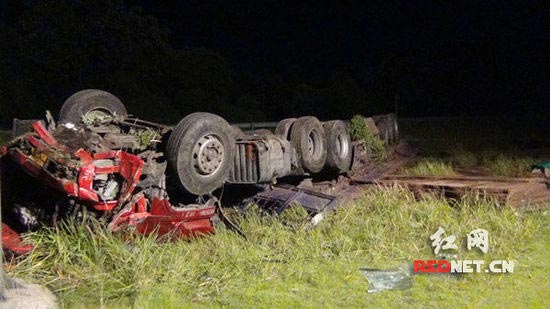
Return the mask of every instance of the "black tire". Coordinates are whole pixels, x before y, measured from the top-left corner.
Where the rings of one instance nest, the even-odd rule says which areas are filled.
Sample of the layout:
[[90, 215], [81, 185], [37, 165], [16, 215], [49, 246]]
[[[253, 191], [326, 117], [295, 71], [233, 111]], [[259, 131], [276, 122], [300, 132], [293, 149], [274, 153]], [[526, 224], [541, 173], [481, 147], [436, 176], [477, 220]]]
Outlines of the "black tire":
[[117, 97], [110, 93], [105, 91], [94, 89], [86, 89], [78, 92], [69, 97], [64, 103], [59, 113], [59, 121], [65, 123], [70, 122], [76, 124], [81, 123], [82, 119], [82, 116], [92, 111], [98, 111], [111, 116], [127, 116], [127, 111], [125, 106]]
[[297, 119], [292, 126], [290, 134], [290, 140], [296, 151], [297, 157], [304, 171], [312, 173], [316, 173], [320, 172], [326, 163], [327, 151], [327, 143], [325, 133], [321, 124], [317, 118], [310, 116], [302, 117]]
[[281, 120], [278, 124], [274, 132], [274, 134], [283, 138], [287, 140], [290, 140], [290, 130], [292, 126], [297, 119], [298, 118], [289, 118]]
[[327, 140], [327, 154], [326, 165], [331, 169], [341, 172], [347, 172], [351, 168], [352, 158], [352, 143], [348, 128], [345, 122], [340, 120], [336, 120], [323, 123], [323, 127]]
[[181, 120], [173, 130], [167, 142], [166, 149], [167, 160], [172, 172], [176, 175], [182, 188], [191, 194], [200, 195], [208, 194], [221, 187], [226, 180], [233, 163], [235, 139], [231, 133], [230, 126], [224, 119], [216, 115], [208, 113], [193, 113]]

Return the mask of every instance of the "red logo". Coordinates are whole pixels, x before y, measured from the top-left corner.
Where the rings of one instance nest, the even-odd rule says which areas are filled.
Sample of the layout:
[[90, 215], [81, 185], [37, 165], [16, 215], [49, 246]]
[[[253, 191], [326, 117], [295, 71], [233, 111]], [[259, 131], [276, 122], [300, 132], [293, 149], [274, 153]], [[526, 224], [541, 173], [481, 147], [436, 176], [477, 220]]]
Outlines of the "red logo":
[[445, 260], [414, 260], [414, 273], [449, 273], [451, 269], [451, 265], [449, 261]]

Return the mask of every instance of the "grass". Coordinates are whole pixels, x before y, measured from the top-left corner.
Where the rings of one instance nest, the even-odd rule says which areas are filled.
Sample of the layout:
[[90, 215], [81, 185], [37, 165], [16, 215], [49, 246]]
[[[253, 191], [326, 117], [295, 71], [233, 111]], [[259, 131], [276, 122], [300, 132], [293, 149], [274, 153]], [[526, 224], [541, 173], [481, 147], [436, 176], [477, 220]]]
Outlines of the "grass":
[[485, 174], [493, 176], [526, 177], [530, 175], [532, 164], [538, 161], [550, 160], [550, 158], [536, 158], [526, 155], [523, 150], [531, 148], [544, 147], [548, 145], [548, 129], [541, 125], [540, 119], [533, 119], [523, 120], [494, 117], [481, 117], [477, 118], [464, 118], [417, 120], [411, 119], [400, 122], [402, 135], [414, 145], [422, 150], [424, 156], [429, 159], [419, 161], [416, 165], [404, 171], [410, 174], [415, 175], [456, 175], [460, 169], [476, 169]]
[[495, 156], [486, 156], [481, 159], [481, 166], [485, 167], [490, 171], [492, 175], [498, 176], [519, 177], [526, 177], [530, 175], [532, 170], [532, 166], [536, 163], [536, 159], [530, 157], [522, 156], [508, 156], [503, 154], [499, 154]]
[[438, 176], [448, 176], [456, 174], [452, 164], [438, 158], [425, 158], [418, 161], [414, 166], [410, 167], [404, 169], [403, 173], [407, 175], [412, 175], [423, 176], [427, 175]]
[[364, 142], [364, 146], [368, 152], [374, 159], [379, 160], [384, 160], [387, 156], [387, 154], [384, 143], [379, 137], [374, 135], [369, 128], [366, 121], [366, 118], [360, 115], [355, 115], [350, 122], [350, 133], [352, 140], [356, 141], [361, 140]]
[[[521, 153], [517, 147], [511, 143], [507, 144], [501, 141], [502, 144], [498, 146], [491, 144], [474, 150], [453, 138], [452, 131], [448, 138], [442, 137], [445, 142], [440, 144], [431, 144], [435, 141], [430, 140], [429, 144], [416, 143], [416, 147], [420, 147], [424, 157], [414, 165], [403, 170], [404, 174], [415, 175], [450, 176], [459, 174], [459, 170], [476, 170], [484, 174], [491, 176], [516, 177], [526, 177], [530, 176], [533, 164], [541, 160]], [[475, 136], [471, 139], [470, 143], [476, 144]], [[455, 131], [460, 131], [460, 129], [455, 129]]]
[[[289, 224], [272, 217], [263, 217], [254, 212], [238, 219], [248, 236], [247, 240], [221, 227], [216, 234], [189, 242], [159, 243], [152, 236], [126, 239], [97, 228], [73, 227], [56, 231], [44, 230], [28, 235], [28, 239], [37, 244], [36, 249], [9, 269], [12, 276], [30, 278], [51, 288], [58, 294], [64, 307], [108, 307], [169, 308], [213, 306], [260, 307], [291, 307], [427, 306], [497, 306], [518, 307], [524, 304], [535, 306], [549, 305], [550, 282], [547, 278], [550, 272], [546, 254], [550, 248], [549, 211], [516, 212], [511, 209], [498, 209], [491, 201], [469, 198], [452, 205], [444, 200], [428, 197], [417, 201], [411, 193], [398, 188], [366, 190], [364, 197], [355, 203], [331, 213], [312, 231], [298, 221]], [[364, 267], [390, 268], [415, 259], [428, 259], [434, 257], [428, 238], [440, 227], [457, 236], [459, 258], [508, 259], [516, 261], [515, 273], [506, 275], [486, 274], [472, 274], [455, 277], [428, 275], [415, 275], [412, 289], [367, 294], [368, 282], [358, 269]], [[489, 230], [490, 250], [486, 256], [465, 249], [465, 234], [476, 228]]]
[[531, 157], [511, 154], [507, 154], [491, 151], [483, 152], [479, 154], [461, 150], [454, 152], [437, 157], [437, 156], [422, 158], [412, 166], [404, 169], [403, 173], [409, 175], [420, 175], [424, 176], [428, 175], [437, 176], [450, 176], [458, 174], [458, 169], [475, 169], [491, 176], [516, 177], [527, 177], [531, 176], [532, 166], [538, 161]]
[[[417, 199], [410, 192], [397, 188], [381, 189], [371, 188], [366, 190], [363, 198], [331, 213], [313, 230], [308, 229], [298, 208], [284, 214], [283, 218], [262, 217], [255, 211], [237, 219], [248, 239], [238, 236], [222, 227], [218, 228], [216, 234], [192, 241], [159, 242], [152, 237], [125, 238], [108, 232], [93, 224], [56, 230], [46, 229], [25, 236], [37, 246], [31, 254], [16, 261], [8, 268], [11, 276], [25, 278], [46, 285], [56, 292], [63, 307], [104, 308], [167, 308], [229, 306], [236, 307], [427, 307], [549, 307], [550, 269], [547, 254], [550, 250], [549, 210], [523, 211], [497, 207], [492, 201], [473, 197], [451, 202], [428, 196]], [[516, 153], [517, 148], [499, 145], [508, 134], [491, 131], [497, 151], [485, 147], [486, 141], [463, 143], [464, 139], [475, 136], [476, 124], [468, 125], [468, 130], [460, 130], [458, 126], [444, 122], [448, 129], [440, 144], [424, 145], [428, 156], [409, 169], [408, 174], [449, 175], [462, 168], [482, 167], [490, 174], [505, 176], [525, 176], [533, 159]], [[456, 234], [459, 259], [508, 259], [516, 261], [514, 274], [466, 274], [461, 276], [415, 275], [412, 289], [367, 294], [368, 282], [359, 268], [393, 268], [405, 262], [410, 264], [413, 260], [434, 258], [429, 238], [441, 225], [446, 231], [445, 235]], [[465, 249], [465, 234], [478, 227], [489, 231], [490, 249], [487, 255]], [[431, 125], [415, 125], [410, 128], [440, 137], [441, 131]]]

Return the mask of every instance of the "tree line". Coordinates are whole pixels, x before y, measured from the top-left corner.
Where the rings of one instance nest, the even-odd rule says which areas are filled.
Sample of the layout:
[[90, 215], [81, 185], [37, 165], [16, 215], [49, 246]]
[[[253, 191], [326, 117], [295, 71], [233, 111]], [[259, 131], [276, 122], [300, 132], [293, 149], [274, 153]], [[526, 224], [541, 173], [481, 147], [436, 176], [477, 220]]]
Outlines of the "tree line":
[[4, 127], [9, 126], [13, 117], [22, 118], [40, 118], [46, 109], [55, 114], [68, 96], [81, 89], [96, 88], [111, 92], [120, 98], [135, 116], [165, 123], [174, 123], [189, 113], [197, 111], [213, 112], [221, 115], [230, 121], [264, 121], [308, 114], [324, 118], [346, 118], [360, 111], [369, 112], [366, 92], [347, 71], [338, 71], [328, 80], [316, 85], [299, 80], [271, 78], [260, 79], [242, 72], [233, 72], [229, 63], [217, 52], [202, 48], [174, 48], [171, 43], [171, 33], [153, 17], [147, 15], [138, 7], [129, 7], [121, 0], [59, 0], [39, 1], [4, 1], [1, 8], [0, 38], [3, 46], [0, 50], [0, 121]]

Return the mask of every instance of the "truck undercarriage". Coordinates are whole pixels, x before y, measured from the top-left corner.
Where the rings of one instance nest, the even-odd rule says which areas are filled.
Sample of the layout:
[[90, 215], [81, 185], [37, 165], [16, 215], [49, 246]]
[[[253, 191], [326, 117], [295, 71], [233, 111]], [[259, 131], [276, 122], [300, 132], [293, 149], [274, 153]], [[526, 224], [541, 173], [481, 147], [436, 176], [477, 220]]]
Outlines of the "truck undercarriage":
[[[9, 196], [4, 204], [4, 217], [16, 222], [16, 230], [31, 229], [44, 224], [54, 224], [70, 216], [78, 218], [84, 212], [105, 221], [111, 231], [129, 230], [143, 234], [156, 233], [174, 238], [189, 238], [214, 232], [212, 220], [221, 205], [214, 193], [226, 184], [245, 185], [267, 184], [263, 199], [255, 199], [256, 204], [267, 203], [277, 189], [272, 187], [280, 178], [290, 176], [310, 176], [330, 172], [333, 176], [348, 172], [352, 167], [355, 151], [346, 122], [338, 120], [322, 123], [312, 116], [285, 119], [276, 124], [274, 131], [262, 130], [243, 132], [239, 127], [230, 125], [221, 117], [207, 113], [194, 113], [187, 116], [174, 127], [153, 123], [130, 117], [121, 101], [107, 92], [97, 90], [84, 90], [67, 99], [62, 108], [57, 124], [49, 114], [44, 121], [19, 121], [14, 127], [15, 138], [2, 148], [3, 178], [13, 177], [16, 170], [20, 169], [43, 185], [49, 188], [51, 201], [21, 202]], [[394, 116], [380, 120], [380, 127], [384, 127], [388, 140], [397, 140], [396, 122]], [[21, 253], [30, 248], [18, 242], [18, 234], [3, 232], [11, 237], [4, 245], [14, 252]], [[309, 194], [315, 198], [315, 203], [327, 206], [332, 202], [328, 196]], [[3, 195], [11, 195], [18, 190], [3, 187]], [[312, 213], [323, 211], [325, 207], [308, 209]], [[2, 182], [13, 187], [15, 181]], [[4, 167], [14, 163], [16, 168]], [[3, 231], [12, 231], [3, 225]], [[8, 156], [11, 163], [4, 162]]]

